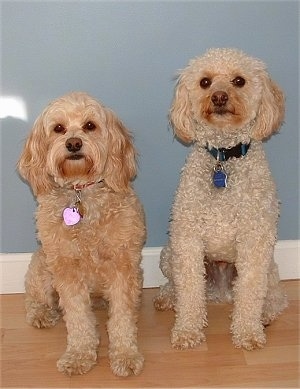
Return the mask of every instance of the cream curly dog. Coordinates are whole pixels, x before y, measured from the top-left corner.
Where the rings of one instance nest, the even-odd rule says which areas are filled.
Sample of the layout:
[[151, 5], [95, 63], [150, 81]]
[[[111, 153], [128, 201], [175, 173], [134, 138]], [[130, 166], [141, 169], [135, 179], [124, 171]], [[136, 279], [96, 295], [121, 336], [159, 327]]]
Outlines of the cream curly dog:
[[172, 210], [169, 242], [161, 254], [161, 269], [168, 281], [153, 302], [158, 310], [175, 309], [176, 316], [171, 335], [171, 342], [174, 347], [182, 349], [196, 346], [206, 339], [203, 329], [207, 324], [206, 298], [218, 301], [234, 301], [231, 328], [234, 345], [249, 350], [262, 347], [267, 342], [263, 326], [269, 324], [286, 306], [286, 299], [280, 288], [277, 266], [273, 258], [279, 210], [275, 187], [266, 159], [262, 142], [272, 135], [281, 125], [284, 115], [284, 96], [278, 86], [270, 79], [262, 62], [234, 49], [211, 49], [204, 56], [193, 59], [179, 76], [170, 112], [170, 120], [177, 137], [185, 143], [194, 142], [193, 148], [182, 171]]
[[57, 99], [49, 104], [35, 122], [18, 164], [20, 173], [30, 184], [38, 202], [36, 221], [41, 248], [33, 255], [25, 280], [27, 321], [34, 326], [39, 328], [55, 326], [62, 313], [67, 326], [67, 350], [57, 363], [59, 371], [69, 374], [83, 374], [96, 364], [99, 338], [96, 328], [96, 320], [91, 308], [90, 293], [100, 293], [109, 304], [107, 329], [109, 337], [109, 354], [112, 371], [119, 376], [139, 373], [143, 365], [143, 358], [137, 348], [137, 312], [142, 288], [141, 253], [146, 234], [143, 209], [130, 184], [136, 173], [135, 151], [130, 134], [113, 112], [85, 93], [74, 92]]

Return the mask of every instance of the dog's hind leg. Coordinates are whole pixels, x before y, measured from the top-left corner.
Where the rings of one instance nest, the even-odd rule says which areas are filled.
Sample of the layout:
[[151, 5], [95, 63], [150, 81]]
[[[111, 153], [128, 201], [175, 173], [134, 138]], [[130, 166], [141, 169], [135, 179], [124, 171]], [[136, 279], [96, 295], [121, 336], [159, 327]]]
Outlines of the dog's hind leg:
[[162, 249], [160, 256], [160, 268], [163, 274], [169, 281], [164, 285], [160, 286], [160, 290], [158, 295], [154, 297], [154, 305], [156, 309], [161, 311], [174, 309], [175, 299], [175, 295], [174, 286], [172, 278], [171, 267], [171, 249], [169, 245], [168, 245]]
[[155, 309], [161, 311], [169, 310], [173, 310], [174, 309], [174, 305], [175, 295], [173, 283], [171, 281], [164, 284], [166, 285], [161, 285], [160, 288], [159, 292], [157, 296], [155, 296], [153, 301]]
[[42, 249], [38, 249], [33, 255], [25, 278], [25, 288], [26, 292], [25, 297], [25, 305], [27, 314], [26, 317], [27, 322], [32, 325], [39, 328], [45, 328], [54, 326], [61, 317], [61, 312], [58, 306], [58, 296], [52, 285], [52, 274], [46, 269], [45, 262], [45, 255]]
[[284, 293], [279, 282], [279, 276], [277, 264], [272, 260], [269, 267], [268, 276], [268, 289], [263, 308], [262, 316], [262, 320], [264, 325], [268, 325], [288, 306], [287, 297]]

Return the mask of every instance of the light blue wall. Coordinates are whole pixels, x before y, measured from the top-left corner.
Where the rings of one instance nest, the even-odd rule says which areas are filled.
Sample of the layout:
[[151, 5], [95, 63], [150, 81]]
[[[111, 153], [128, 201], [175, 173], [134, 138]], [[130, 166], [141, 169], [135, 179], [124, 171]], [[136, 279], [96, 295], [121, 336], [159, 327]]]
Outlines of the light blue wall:
[[265, 145], [282, 203], [282, 209], [279, 230], [279, 239], [299, 239], [298, 223], [299, 207], [298, 111], [299, 5], [298, 1], [77, 1], [21, 1], [1, 1], [2, 49], [2, 69], [1, 96], [20, 96], [26, 103], [28, 118], [25, 122], [12, 117], [1, 120], [1, 161], [2, 245], [0, 252], [32, 252], [36, 246], [33, 215], [36, 204], [29, 189], [19, 178], [15, 171], [15, 166], [25, 138], [37, 116], [49, 101], [71, 90], [84, 90], [101, 100], [115, 111], [133, 132], [139, 153], [139, 175], [135, 185], [146, 210], [148, 230], [147, 246], [159, 246], [166, 243], [169, 213], [180, 170], [189, 149], [175, 141], [168, 126], [167, 115], [173, 93], [174, 81], [173, 77], [178, 69], [185, 67], [190, 58], [197, 56], [210, 47], [237, 47], [265, 61], [273, 78], [284, 88], [287, 98], [287, 111], [285, 123], [280, 133]]

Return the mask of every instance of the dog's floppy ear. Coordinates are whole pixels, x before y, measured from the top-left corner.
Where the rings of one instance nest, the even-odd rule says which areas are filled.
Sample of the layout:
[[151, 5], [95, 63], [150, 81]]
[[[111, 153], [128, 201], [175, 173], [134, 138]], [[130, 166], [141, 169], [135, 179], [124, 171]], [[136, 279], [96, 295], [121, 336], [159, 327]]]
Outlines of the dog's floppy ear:
[[190, 143], [194, 141], [195, 137], [194, 124], [191, 104], [188, 91], [185, 84], [184, 75], [181, 75], [178, 80], [170, 110], [169, 115], [169, 119], [175, 134], [179, 139], [185, 143]]
[[257, 140], [263, 140], [271, 136], [275, 132], [279, 129], [283, 121], [285, 112], [285, 100], [284, 95], [280, 87], [265, 74], [262, 79], [263, 79], [262, 92], [262, 97], [259, 109], [254, 126], [252, 130], [252, 137]]
[[136, 175], [137, 170], [136, 165], [136, 154], [132, 138], [129, 132], [123, 124], [112, 111], [106, 108], [106, 123], [108, 131], [108, 154], [104, 172], [104, 179], [106, 184], [116, 192], [129, 190], [130, 185], [130, 181], [133, 180]]
[[43, 126], [42, 116], [39, 116], [35, 122], [30, 134], [27, 139], [19, 160], [17, 164], [17, 167], [22, 177], [27, 180], [31, 187], [33, 192], [36, 196], [45, 193], [51, 189], [53, 185], [53, 183], [46, 171], [47, 146], [46, 139], [46, 135]]

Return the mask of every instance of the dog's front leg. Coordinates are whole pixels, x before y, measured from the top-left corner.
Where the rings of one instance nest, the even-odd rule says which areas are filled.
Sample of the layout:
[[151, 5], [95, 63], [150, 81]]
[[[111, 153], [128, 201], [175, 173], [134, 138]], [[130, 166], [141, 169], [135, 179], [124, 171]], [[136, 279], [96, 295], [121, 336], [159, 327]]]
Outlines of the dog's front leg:
[[110, 362], [113, 373], [119, 376], [127, 376], [133, 374], [137, 375], [141, 372], [144, 360], [143, 356], [139, 353], [137, 343], [137, 313], [139, 305], [142, 288], [142, 277], [140, 269], [137, 270], [131, 269], [128, 274], [117, 271], [111, 283], [107, 294], [109, 301], [109, 319], [107, 325], [109, 340], [109, 352]]
[[254, 237], [248, 236], [238, 246], [238, 258], [236, 263], [237, 275], [234, 287], [234, 305], [231, 328], [233, 342], [236, 347], [242, 347], [248, 350], [252, 350], [258, 348], [262, 348], [266, 342], [266, 337], [262, 320], [262, 312], [267, 292], [269, 263], [272, 259], [274, 250], [274, 245], [271, 237], [263, 236], [258, 239], [257, 235]]
[[97, 356], [97, 351], [99, 340], [96, 328], [96, 320], [91, 308], [90, 296], [86, 286], [81, 284], [79, 280], [67, 283], [64, 281], [59, 284], [56, 279], [56, 288], [60, 297], [60, 305], [64, 312], [64, 319], [66, 323], [67, 331], [67, 350], [57, 362], [58, 370], [69, 375], [76, 374], [82, 374], [87, 372], [96, 364]]
[[204, 251], [202, 241], [198, 239], [195, 244], [195, 236], [180, 236], [176, 234], [176, 239], [171, 241], [172, 253], [172, 270], [176, 300], [175, 303], [175, 323], [171, 335], [171, 343], [174, 348], [182, 349], [195, 347], [205, 340], [203, 329], [207, 324], [206, 302], [205, 293], [205, 281], [204, 274], [205, 270], [204, 263]]

